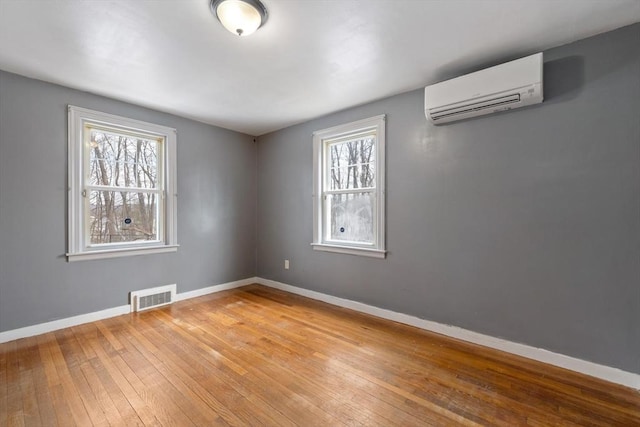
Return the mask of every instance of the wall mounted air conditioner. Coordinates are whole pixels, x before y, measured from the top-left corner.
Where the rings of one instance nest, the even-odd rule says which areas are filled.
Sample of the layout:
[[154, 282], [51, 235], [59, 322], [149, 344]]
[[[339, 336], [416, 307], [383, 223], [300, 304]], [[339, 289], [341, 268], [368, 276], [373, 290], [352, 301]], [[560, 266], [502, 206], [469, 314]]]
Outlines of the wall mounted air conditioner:
[[429, 86], [425, 87], [425, 113], [427, 118], [435, 124], [439, 124], [521, 107], [539, 103], [543, 101], [543, 52], [532, 55]]

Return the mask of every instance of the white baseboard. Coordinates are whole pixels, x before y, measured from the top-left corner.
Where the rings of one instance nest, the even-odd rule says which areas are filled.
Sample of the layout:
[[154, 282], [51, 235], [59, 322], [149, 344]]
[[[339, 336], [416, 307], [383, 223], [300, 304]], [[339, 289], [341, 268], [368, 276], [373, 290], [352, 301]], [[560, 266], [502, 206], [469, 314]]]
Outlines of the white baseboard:
[[590, 362], [542, 349], [486, 335], [450, 325], [446, 325], [405, 314], [317, 292], [258, 277], [256, 283], [338, 306], [416, 327], [476, 344], [496, 349], [598, 378], [640, 390], [640, 375], [615, 368]]
[[[109, 318], [130, 313], [130, 304], [75, 316], [43, 323], [3, 332], [0, 332], [0, 344], [6, 342], [42, 334], [73, 326]], [[187, 292], [176, 294], [176, 301], [179, 301], [239, 287], [254, 283], [258, 283], [258, 279], [254, 277], [212, 286]]]
[[43, 323], [3, 332], [0, 332], [0, 344], [6, 342], [42, 334], [73, 326], [100, 320], [130, 313], [130, 305], [125, 305], [98, 311]]
[[248, 285], [250, 284], [259, 283], [257, 277], [248, 278], [240, 280], [212, 286], [182, 293], [178, 293], [176, 296], [176, 301], [180, 301], [222, 291], [236, 288]]

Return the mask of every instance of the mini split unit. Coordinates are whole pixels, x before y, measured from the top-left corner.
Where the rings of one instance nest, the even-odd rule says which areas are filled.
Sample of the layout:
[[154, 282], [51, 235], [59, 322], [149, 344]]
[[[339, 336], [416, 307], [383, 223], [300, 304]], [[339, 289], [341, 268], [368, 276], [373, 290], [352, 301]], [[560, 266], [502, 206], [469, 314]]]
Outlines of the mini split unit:
[[425, 87], [425, 113], [427, 118], [435, 124], [440, 124], [473, 117], [522, 107], [543, 102], [543, 53], [539, 53], [529, 56]]

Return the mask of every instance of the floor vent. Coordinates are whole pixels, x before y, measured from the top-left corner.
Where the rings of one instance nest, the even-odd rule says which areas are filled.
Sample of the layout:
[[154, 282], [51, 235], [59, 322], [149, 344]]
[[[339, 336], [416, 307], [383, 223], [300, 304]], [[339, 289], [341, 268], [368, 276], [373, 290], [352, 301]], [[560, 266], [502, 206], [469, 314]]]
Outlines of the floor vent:
[[132, 291], [130, 294], [131, 304], [131, 312], [137, 312], [170, 304], [174, 302], [176, 297], [176, 284], [168, 285], [136, 291]]

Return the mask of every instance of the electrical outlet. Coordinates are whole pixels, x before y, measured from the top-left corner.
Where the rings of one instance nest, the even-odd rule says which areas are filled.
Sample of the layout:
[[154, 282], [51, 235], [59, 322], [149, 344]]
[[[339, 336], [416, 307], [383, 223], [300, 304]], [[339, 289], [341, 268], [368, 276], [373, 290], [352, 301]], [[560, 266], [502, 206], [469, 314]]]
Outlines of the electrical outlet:
[[284, 260], [284, 268], [287, 270], [289, 270], [290, 266], [290, 261], [288, 260]]

